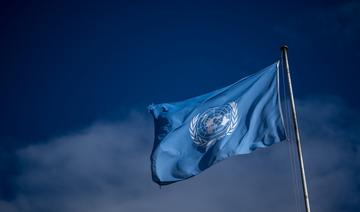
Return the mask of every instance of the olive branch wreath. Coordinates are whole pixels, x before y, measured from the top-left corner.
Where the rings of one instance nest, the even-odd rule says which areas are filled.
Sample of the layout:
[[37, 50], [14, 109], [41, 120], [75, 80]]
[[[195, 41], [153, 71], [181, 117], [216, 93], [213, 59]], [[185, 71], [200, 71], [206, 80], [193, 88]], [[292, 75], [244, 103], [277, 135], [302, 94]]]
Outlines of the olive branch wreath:
[[[209, 144], [214, 142], [214, 140], [209, 142], [208, 143], [206, 139], [201, 138], [198, 134], [196, 129], [196, 125], [199, 119], [200, 113], [194, 117], [192, 118], [189, 129], [190, 135], [194, 143], [200, 146], [203, 146], [207, 144], [209, 145]], [[228, 135], [232, 134], [236, 127], [237, 127], [239, 119], [238, 118], [238, 110], [236, 102], [230, 102], [229, 104], [231, 108], [231, 115], [230, 124], [226, 130], [226, 135]]]

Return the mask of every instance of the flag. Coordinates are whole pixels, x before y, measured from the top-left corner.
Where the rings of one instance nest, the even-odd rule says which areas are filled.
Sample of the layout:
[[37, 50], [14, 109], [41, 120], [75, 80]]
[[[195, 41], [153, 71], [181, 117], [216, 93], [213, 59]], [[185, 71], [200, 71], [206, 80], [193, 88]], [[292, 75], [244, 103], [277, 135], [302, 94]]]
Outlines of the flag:
[[233, 84], [197, 97], [174, 103], [152, 104], [148, 108], [154, 119], [155, 133], [154, 145], [151, 155], [151, 168], [153, 181], [160, 185], [165, 185], [189, 178], [194, 176], [218, 162], [235, 155], [251, 153], [259, 147], [268, 147], [275, 143], [282, 141], [286, 139], [280, 104], [279, 83], [279, 61], [259, 72], [244, 78]]

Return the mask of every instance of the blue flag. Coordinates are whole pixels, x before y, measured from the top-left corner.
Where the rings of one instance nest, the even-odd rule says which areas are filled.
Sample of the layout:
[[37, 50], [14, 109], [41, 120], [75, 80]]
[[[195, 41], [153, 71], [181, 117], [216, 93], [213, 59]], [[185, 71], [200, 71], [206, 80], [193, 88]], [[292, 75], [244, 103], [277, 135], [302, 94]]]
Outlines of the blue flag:
[[279, 95], [279, 64], [278, 62], [257, 73], [247, 77], [231, 85], [200, 96], [179, 102], [150, 105], [149, 110], [154, 118], [155, 128], [155, 139], [151, 158], [152, 180], [160, 185], [164, 185], [189, 178], [198, 174], [212, 165], [231, 156], [250, 153], [259, 147], [267, 147], [275, 143], [285, 140], [285, 131], [281, 112]]

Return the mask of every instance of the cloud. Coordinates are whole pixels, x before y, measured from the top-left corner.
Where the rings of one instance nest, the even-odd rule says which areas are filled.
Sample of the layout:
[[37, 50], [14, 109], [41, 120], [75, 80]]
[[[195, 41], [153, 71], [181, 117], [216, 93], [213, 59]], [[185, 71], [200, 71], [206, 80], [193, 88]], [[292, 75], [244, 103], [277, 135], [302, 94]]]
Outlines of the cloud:
[[[12, 201], [0, 200], [0, 211], [9, 212], [65, 212], [86, 211], [90, 212], [105, 211], [124, 211], [128, 212], [143, 211], [151, 212], [160, 211], [206, 211], [210, 212], [221, 211], [294, 211], [297, 204], [301, 207], [302, 201], [293, 197], [296, 193], [294, 181], [292, 174], [298, 176], [298, 170], [292, 170], [289, 156], [293, 147], [290, 143], [285, 142], [266, 149], [258, 150], [251, 154], [234, 157], [217, 164], [194, 178], [160, 188], [151, 182], [149, 157], [152, 146], [153, 132], [152, 121], [145, 115], [134, 113], [125, 120], [114, 123], [96, 123], [87, 129], [68, 135], [50, 140], [46, 143], [27, 147], [17, 152], [21, 167], [20, 173], [16, 180], [16, 198]], [[358, 126], [349, 127], [357, 119], [341, 101], [335, 98], [314, 98], [297, 102], [303, 138], [303, 148], [312, 206], [315, 212], [356, 211], [360, 209], [357, 199], [359, 192], [360, 147], [356, 139], [359, 133]]]
[[315, 211], [358, 211], [360, 208], [358, 197], [360, 193], [359, 182], [360, 161], [358, 160], [360, 156], [360, 144], [358, 140], [359, 135], [358, 114], [350, 108], [349, 108], [340, 100], [336, 98], [320, 98], [308, 100], [304, 102], [300, 102], [300, 108], [304, 115], [301, 121], [302, 128], [303, 128], [305, 155], [310, 178], [310, 190]]

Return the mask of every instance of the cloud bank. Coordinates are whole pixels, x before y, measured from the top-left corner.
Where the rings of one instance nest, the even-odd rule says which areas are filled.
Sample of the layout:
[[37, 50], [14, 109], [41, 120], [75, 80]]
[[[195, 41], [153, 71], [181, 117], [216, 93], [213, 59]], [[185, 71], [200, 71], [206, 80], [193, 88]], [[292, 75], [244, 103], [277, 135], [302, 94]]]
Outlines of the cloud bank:
[[[153, 138], [153, 123], [148, 115], [133, 113], [125, 120], [114, 123], [97, 123], [82, 131], [50, 140], [43, 144], [30, 146], [18, 151], [18, 158], [21, 168], [15, 180], [15, 199], [11, 201], [0, 200], [0, 212], [75, 212], [80, 211], [97, 212], [104, 211], [108, 212], [169, 211], [175, 212], [190, 211], [206, 211], [210, 212], [229, 211], [261, 212], [266, 211], [303, 211], [303, 208], [295, 209], [303, 205], [295, 186], [299, 179], [291, 177], [300, 175], [295, 169], [292, 173], [290, 155], [294, 153], [292, 144], [285, 142], [266, 149], [260, 149], [251, 154], [231, 158], [215, 165], [198, 176], [182, 182], [160, 188], [151, 181], [149, 156], [151, 151]], [[313, 210], [319, 212], [335, 212], [360, 211], [360, 204], [357, 198], [360, 194], [359, 178], [360, 162], [360, 145], [357, 139], [359, 135], [358, 117], [337, 98], [314, 98], [297, 102], [302, 133], [304, 157], [308, 179], [310, 198]]]

